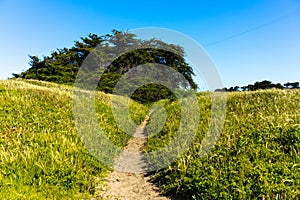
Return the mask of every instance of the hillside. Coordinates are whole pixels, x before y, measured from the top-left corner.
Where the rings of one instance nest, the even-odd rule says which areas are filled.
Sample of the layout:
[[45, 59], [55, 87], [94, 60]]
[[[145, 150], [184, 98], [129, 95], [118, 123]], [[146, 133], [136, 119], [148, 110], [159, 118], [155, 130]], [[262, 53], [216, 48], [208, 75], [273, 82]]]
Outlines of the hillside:
[[[200, 125], [194, 143], [185, 154], [167, 168], [156, 173], [153, 179], [165, 194], [171, 195], [178, 194], [186, 199], [300, 199], [300, 116], [299, 112], [300, 102], [300, 90], [282, 90], [272, 89], [252, 92], [239, 92], [227, 93], [226, 119], [222, 133], [216, 145], [206, 157], [201, 157], [201, 143], [204, 135], [207, 131], [211, 107], [211, 101], [208, 94], [199, 93], [198, 97], [200, 112]], [[169, 117], [160, 133], [149, 139], [145, 149], [148, 153], [163, 146], [174, 137], [175, 132], [179, 126], [180, 114], [180, 107], [175, 104], [166, 103], [166, 109]]]
[[[201, 93], [197, 94], [200, 112], [200, 122], [194, 142], [187, 152], [168, 167], [152, 173], [151, 180], [166, 196], [180, 196], [186, 199], [295, 199], [300, 197], [300, 118], [299, 114], [300, 100], [300, 90], [271, 90], [248, 92], [236, 92], [228, 93], [227, 99], [226, 118], [223, 130], [217, 144], [207, 156], [200, 156], [201, 142], [208, 128], [211, 110], [211, 102], [209, 93]], [[76, 130], [72, 110], [72, 88], [51, 83], [29, 80], [9, 80], [0, 82], [0, 199], [78, 199], [95, 197], [99, 195], [98, 185], [103, 185], [110, 169], [99, 162], [89, 153], [82, 143]], [[180, 107], [178, 103], [167, 100], [159, 101], [160, 108], [165, 108], [166, 122], [158, 134], [149, 136], [144, 148], [144, 152], [150, 153], [164, 146], [173, 139], [180, 122]], [[98, 113], [98, 118], [105, 135], [117, 146], [124, 148], [131, 137], [120, 130], [112, 115], [110, 102], [111, 96], [100, 92], [96, 96], [96, 109]], [[149, 108], [143, 105], [131, 101], [131, 115], [136, 122], [140, 123], [144, 120]], [[151, 113], [149, 124], [156, 119], [162, 109], [158, 109], [157, 113]], [[155, 129], [155, 126], [149, 127]]]
[[[7, 81], [0, 81], [0, 172], [0, 199], [69, 199], [80, 198], [91, 195], [94, 196], [96, 188], [101, 183], [101, 179], [105, 176], [109, 169], [97, 161], [86, 149], [81, 142], [77, 133], [73, 119], [72, 112], [72, 88], [51, 83], [29, 80], [25, 81], [21, 80], [11, 80]], [[116, 145], [121, 147], [126, 145], [127, 140], [131, 137], [122, 132], [114, 121], [110, 108], [110, 100], [111, 96], [100, 92], [96, 96], [96, 108], [102, 112], [99, 115], [101, 126], [105, 127], [104, 132], [111, 140]], [[132, 102], [131, 106], [135, 112], [132, 116], [137, 122], [142, 122], [146, 113], [144, 107], [139, 104]]]

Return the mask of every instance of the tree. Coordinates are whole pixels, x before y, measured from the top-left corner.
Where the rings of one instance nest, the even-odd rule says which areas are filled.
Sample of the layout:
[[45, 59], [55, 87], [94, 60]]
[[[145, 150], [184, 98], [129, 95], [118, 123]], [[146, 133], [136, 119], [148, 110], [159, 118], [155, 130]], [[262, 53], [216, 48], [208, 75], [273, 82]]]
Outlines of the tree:
[[243, 86], [241, 87], [242, 91], [247, 91], [248, 89], [248, 87], [247, 86]]
[[284, 86], [288, 89], [294, 89], [299, 88], [299, 82], [291, 82], [293, 83], [287, 82], [289, 83], [285, 83]]
[[[250, 84], [246, 86], [238, 87], [240, 86], [230, 87], [229, 89], [225, 88], [221, 89], [224, 91], [228, 91], [231, 92], [236, 91], [240, 91], [240, 88], [243, 91], [250, 91], [261, 90], [274, 88], [281, 89], [285, 88], [279, 83], [275, 84], [274, 84], [270, 81], [265, 80], [260, 82], [259, 81], [254, 83], [255, 84]], [[289, 87], [292, 85], [289, 83], [283, 84], [287, 87]], [[297, 82], [293, 84], [296, 88], [297, 86]], [[215, 90], [218, 91], [222, 91], [219, 89]], [[298, 85], [299, 87], [299, 84]]]
[[299, 82], [294, 82], [292, 83], [291, 84], [292, 88], [299, 88]]
[[240, 86], [239, 88], [239, 86], [234, 86], [236, 87], [230, 87], [229, 89], [225, 88], [225, 91], [234, 92], [235, 91], [239, 91]]
[[[13, 74], [14, 77], [19, 78], [44, 80], [59, 83], [72, 85], [74, 82], [79, 69], [88, 55], [92, 53], [97, 57], [111, 64], [102, 69], [96, 69], [96, 73], [90, 73], [86, 72], [86, 76], [87, 82], [93, 82], [99, 79], [99, 73], [103, 73], [97, 88], [103, 92], [112, 93], [115, 86], [121, 76], [132, 69], [142, 65], [153, 63], [165, 65], [182, 74], [185, 80], [179, 79], [175, 81], [173, 86], [183, 89], [196, 89], [197, 86], [192, 77], [194, 74], [192, 67], [184, 60], [185, 53], [182, 47], [175, 45], [166, 43], [157, 39], [143, 40], [136, 38], [136, 35], [130, 33], [113, 30], [112, 34], [108, 34], [101, 36], [94, 34], [90, 34], [86, 37], [80, 38], [80, 41], [75, 41], [75, 45], [70, 48], [57, 49], [50, 56], [46, 56], [40, 59], [36, 56], [30, 56], [30, 68], [26, 71], [19, 74]], [[148, 101], [155, 101], [159, 99], [173, 97], [172, 93], [166, 87], [162, 87], [156, 84], [149, 84], [144, 86], [134, 93], [132, 97], [137, 100], [142, 101], [142, 96], [147, 96]], [[163, 74], [169, 78], [173, 78], [177, 75], [170, 70], [170, 73]], [[133, 47], [137, 47], [136, 50], [128, 51]], [[119, 55], [122, 52], [128, 52], [123, 54]], [[160, 74], [155, 75], [160, 76]]]

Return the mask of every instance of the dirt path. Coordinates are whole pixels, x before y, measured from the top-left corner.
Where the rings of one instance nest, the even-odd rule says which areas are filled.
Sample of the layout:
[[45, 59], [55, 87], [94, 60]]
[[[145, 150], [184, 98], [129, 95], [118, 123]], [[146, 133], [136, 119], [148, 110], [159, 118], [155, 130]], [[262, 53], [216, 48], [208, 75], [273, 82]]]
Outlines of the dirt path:
[[[120, 200], [168, 200], [169, 198], [161, 196], [157, 188], [150, 181], [150, 177], [145, 176], [142, 172], [144, 172], [147, 165], [143, 162], [143, 157], [140, 152], [142, 151], [145, 142], [147, 137], [146, 134], [145, 127], [150, 116], [147, 116], [143, 123], [137, 128], [133, 138], [128, 141], [128, 144], [125, 148], [125, 150], [115, 162], [114, 170], [111, 174], [106, 180], [107, 182], [107, 190], [101, 193], [101, 197], [105, 199]], [[129, 173], [133, 171], [138, 173]], [[134, 153], [134, 156], [131, 154]]]

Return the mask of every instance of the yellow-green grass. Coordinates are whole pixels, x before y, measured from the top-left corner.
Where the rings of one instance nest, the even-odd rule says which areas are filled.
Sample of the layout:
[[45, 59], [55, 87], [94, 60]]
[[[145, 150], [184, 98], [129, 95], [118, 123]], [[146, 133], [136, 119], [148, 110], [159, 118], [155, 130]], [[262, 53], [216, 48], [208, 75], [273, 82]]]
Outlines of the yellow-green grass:
[[[207, 156], [201, 158], [201, 142], [208, 129], [211, 112], [211, 101], [209, 93], [197, 93], [199, 103], [200, 115], [200, 124], [194, 142], [183, 156], [167, 168], [156, 172], [154, 180], [165, 194], [183, 196], [187, 199], [295, 199], [300, 198], [300, 115], [300, 90], [271, 90], [249, 92], [236, 92], [227, 94], [226, 118], [222, 133], [216, 145]], [[145, 152], [152, 152], [166, 145], [172, 139], [179, 126], [180, 118], [180, 107], [177, 102], [169, 103], [164, 103], [168, 117], [165, 125], [158, 135], [153, 136], [149, 139], [145, 148]]]
[[[226, 118], [222, 133], [216, 145], [207, 156], [201, 157], [201, 143], [207, 131], [211, 113], [211, 101], [209, 93], [197, 93], [200, 113], [200, 122], [194, 142], [187, 151], [170, 166], [155, 173], [154, 177], [163, 192], [170, 195], [176, 194], [189, 199], [294, 199], [299, 198], [300, 192], [300, 118], [299, 114], [300, 100], [300, 90], [267, 90], [263, 91], [227, 93]], [[76, 130], [72, 108], [73, 87], [32, 80], [9, 80], [0, 82], [0, 199], [80, 199], [95, 196], [96, 186], [102, 183], [103, 178], [110, 169], [93, 157], [82, 143]], [[111, 109], [111, 96], [98, 91], [95, 102], [98, 119], [104, 133], [116, 146], [124, 147], [130, 137], [122, 131], [115, 121]], [[180, 120], [180, 106], [178, 102], [164, 100], [158, 103], [166, 109], [166, 123], [159, 133], [150, 137], [145, 147], [145, 152], [152, 152], [163, 147], [173, 139], [175, 133], [178, 129]], [[131, 101], [130, 106], [130, 115], [137, 124], [141, 123], [148, 111], [147, 107]], [[151, 121], [159, 120], [154, 112], [153, 117], [149, 122], [150, 128], [156, 129], [160, 124], [151, 124]], [[115, 97], [119, 105], [127, 101], [125, 97]], [[161, 116], [165, 116], [162, 111]]]
[[[73, 87], [65, 86], [45, 82], [30, 80], [7, 80], [5, 81], [0, 81], [0, 199], [80, 199], [95, 196], [96, 187], [102, 183], [102, 179], [110, 169], [101, 163], [91, 155], [82, 143], [76, 129], [72, 109], [72, 101]], [[96, 99], [95, 103], [99, 122], [105, 135], [117, 146], [122, 147], [126, 145], [127, 141], [130, 137], [121, 130], [116, 123], [113, 118], [110, 101], [112, 96], [100, 92], [96, 94]], [[145, 118], [147, 110], [144, 106], [131, 101], [130, 105], [131, 111], [131, 115], [138, 124]]]

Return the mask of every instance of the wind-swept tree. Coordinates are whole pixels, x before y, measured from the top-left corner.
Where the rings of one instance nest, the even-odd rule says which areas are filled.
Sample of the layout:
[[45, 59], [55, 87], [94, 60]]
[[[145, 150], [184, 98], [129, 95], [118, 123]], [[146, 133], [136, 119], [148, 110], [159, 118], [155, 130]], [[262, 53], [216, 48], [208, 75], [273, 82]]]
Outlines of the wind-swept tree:
[[[36, 56], [30, 56], [30, 68], [24, 72], [17, 74], [13, 74], [16, 78], [35, 79], [49, 81], [59, 83], [72, 85], [74, 82], [79, 69], [89, 54], [92, 53], [102, 59], [98, 60], [103, 66], [102, 60], [111, 63], [103, 68], [98, 70], [102, 75], [98, 85], [98, 89], [105, 92], [112, 93], [116, 84], [122, 75], [128, 72], [132, 69], [147, 64], [161, 64], [169, 67], [180, 73], [185, 79], [178, 79], [174, 82], [176, 87], [183, 89], [196, 89], [197, 86], [192, 77], [194, 74], [192, 67], [184, 60], [185, 53], [182, 47], [175, 45], [166, 43], [157, 39], [143, 40], [136, 38], [136, 35], [130, 33], [113, 30], [111, 34], [100, 36], [96, 34], [90, 34], [78, 41], [70, 48], [57, 49], [52, 54], [41, 59]], [[162, 98], [174, 97], [171, 91], [165, 87], [153, 83], [149, 83], [135, 91], [132, 97], [135, 99], [143, 102], [143, 98], [149, 101], [155, 101]], [[92, 82], [99, 79], [99, 73], [95, 73], [91, 74], [87, 73], [86, 79]], [[165, 78], [173, 79], [176, 74], [171, 71], [164, 74]], [[130, 51], [134, 46], [136, 50]], [[127, 87], [133, 87], [131, 84]], [[148, 96], [144, 98], [142, 96]], [[139, 77], [134, 78], [139, 79]]]

